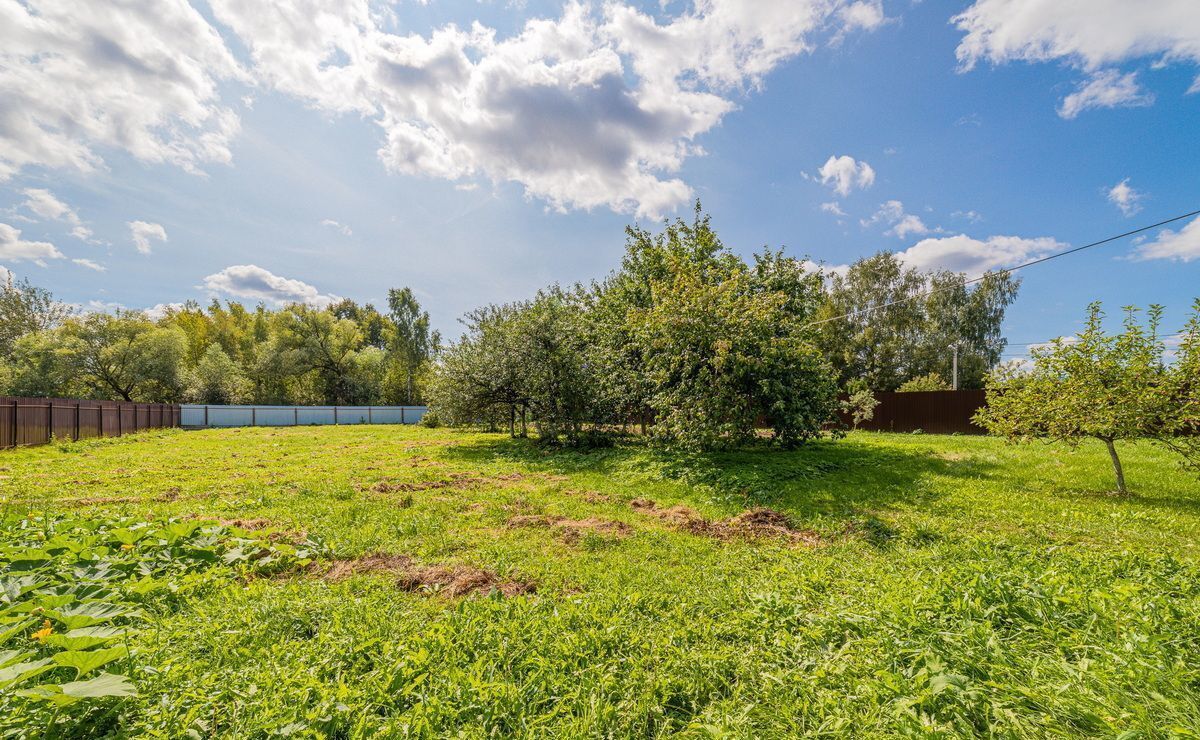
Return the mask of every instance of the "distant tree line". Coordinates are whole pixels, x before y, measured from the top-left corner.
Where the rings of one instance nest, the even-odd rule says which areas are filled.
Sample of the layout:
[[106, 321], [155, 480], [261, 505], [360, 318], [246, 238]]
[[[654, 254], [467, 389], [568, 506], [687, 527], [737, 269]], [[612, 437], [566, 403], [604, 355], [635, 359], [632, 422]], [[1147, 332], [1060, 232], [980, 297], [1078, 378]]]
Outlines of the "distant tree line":
[[206, 308], [192, 301], [155, 320], [138, 311], [76, 313], [45, 290], [10, 278], [0, 286], [0, 391], [10, 395], [78, 397], [145, 402], [189, 402], [219, 404], [422, 404], [431, 360], [440, 340], [409, 288], [390, 290], [386, 310], [345, 300], [323, 309], [297, 304], [278, 309], [213, 300]]
[[[1007, 275], [992, 275], [971, 287], [961, 273], [917, 271], [890, 253], [879, 253], [835, 273], [766, 248], [747, 261], [724, 246], [698, 205], [693, 220], [670, 222], [658, 233], [636, 226], [627, 228], [625, 253], [619, 268], [602, 281], [569, 287], [551, 286], [527, 301], [481, 307], [464, 317], [465, 333], [436, 355], [428, 394], [437, 420], [452, 424], [486, 423], [523, 436], [533, 424], [542, 440], [591, 441], [604, 432], [637, 423], [658, 441], [685, 448], [708, 449], [741, 444], [756, 437], [758, 425], [771, 426], [775, 443], [790, 447], [818, 434], [845, 408], [859, 421], [869, 418], [874, 405], [870, 390], [893, 390], [917, 378], [920, 385], [945, 385], [955, 344], [959, 347], [960, 387], [981, 387], [1005, 347], [999, 331], [1006, 307], [1015, 299], [1019, 281]], [[841, 394], [849, 395], [851, 407], [838, 402]]]

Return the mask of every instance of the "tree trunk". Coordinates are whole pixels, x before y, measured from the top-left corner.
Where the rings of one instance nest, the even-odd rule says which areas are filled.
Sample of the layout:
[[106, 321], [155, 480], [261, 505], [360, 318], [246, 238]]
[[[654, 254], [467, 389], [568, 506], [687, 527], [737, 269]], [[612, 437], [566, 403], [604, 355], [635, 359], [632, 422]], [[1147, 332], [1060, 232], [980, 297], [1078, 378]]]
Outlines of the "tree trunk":
[[1126, 494], [1127, 492], [1122, 465], [1115, 447], [1114, 441], [1110, 439], [1104, 440], [1114, 467], [1117, 484], [1117, 491], [1122, 494]]

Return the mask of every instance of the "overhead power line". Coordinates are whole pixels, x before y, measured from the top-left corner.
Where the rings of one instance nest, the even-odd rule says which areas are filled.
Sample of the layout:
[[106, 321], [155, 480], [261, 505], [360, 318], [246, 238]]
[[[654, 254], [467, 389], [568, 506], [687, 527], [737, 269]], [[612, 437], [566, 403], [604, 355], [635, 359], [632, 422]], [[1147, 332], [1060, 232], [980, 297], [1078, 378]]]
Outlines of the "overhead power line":
[[[967, 285], [977, 283], [992, 275], [1003, 275], [1099, 246], [1163, 226], [1190, 217], [1200, 215], [1200, 209], [1152, 224], [1080, 246], [1069, 249], [1008, 268], [986, 272], [976, 277], [967, 280], [962, 284]], [[959, 286], [953, 286], [945, 288], [932, 289], [875, 306], [857, 310], [806, 324], [804, 328], [808, 328], [839, 320], [872, 313], [882, 309], [901, 304]]]

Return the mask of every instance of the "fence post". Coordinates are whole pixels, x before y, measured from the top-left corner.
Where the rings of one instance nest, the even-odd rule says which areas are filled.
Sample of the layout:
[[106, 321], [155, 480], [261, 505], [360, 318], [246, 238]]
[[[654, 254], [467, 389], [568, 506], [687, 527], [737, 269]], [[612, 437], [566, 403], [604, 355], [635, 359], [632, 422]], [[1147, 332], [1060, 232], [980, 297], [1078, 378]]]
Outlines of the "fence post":
[[77, 400], [75, 404], [74, 437], [75, 442], [80, 440], [80, 422], [81, 402]]
[[256, 426], [256, 407], [252, 405], [251, 409], [252, 413], [252, 421], [251, 426]]
[[402, 425], [406, 423], [405, 420], [405, 407], [401, 406], [400, 409], [400, 421]]
[[53, 412], [54, 406], [53, 399], [49, 399], [47, 406], [47, 417], [46, 442], [49, 443], [53, 440]]
[[293, 407], [294, 415], [294, 422], [293, 426], [298, 426], [298, 407]]
[[373, 424], [372, 413], [372, 407], [368, 405], [368, 424]]
[[338, 408], [336, 405], [333, 407], [334, 415], [334, 425], [338, 425]]
[[204, 407], [204, 426], [207, 428], [209, 425], [209, 413], [208, 406], [207, 403]]
[[17, 400], [15, 398], [12, 403], [13, 408], [12, 413], [12, 423], [11, 427], [12, 435], [11, 440], [13, 449], [17, 447], [17, 437], [18, 425], [17, 418], [19, 405]]

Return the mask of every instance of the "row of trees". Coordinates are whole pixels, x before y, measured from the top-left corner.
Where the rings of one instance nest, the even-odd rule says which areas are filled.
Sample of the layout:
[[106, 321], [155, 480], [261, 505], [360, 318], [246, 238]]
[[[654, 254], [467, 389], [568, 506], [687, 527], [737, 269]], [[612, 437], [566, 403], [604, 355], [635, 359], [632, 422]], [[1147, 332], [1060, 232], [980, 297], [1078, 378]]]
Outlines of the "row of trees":
[[387, 312], [348, 300], [321, 309], [297, 304], [278, 310], [214, 301], [205, 309], [193, 301], [154, 320], [137, 311], [75, 313], [44, 290], [10, 278], [0, 288], [0, 389], [11, 395], [83, 397], [151, 402], [299, 404], [417, 404], [423, 402], [425, 380], [440, 338], [408, 288], [389, 290]]
[[[487, 421], [523, 435], [532, 420], [543, 439], [573, 440], [624, 424], [652, 422], [650, 436], [680, 447], [709, 449], [740, 444], [754, 437], [760, 424], [772, 426], [776, 443], [790, 447], [817, 434], [837, 415], [840, 390], [866, 403], [862, 388], [890, 391], [915, 378], [949, 371], [951, 346], [959, 344], [962, 385], [979, 387], [1004, 348], [999, 329], [1005, 309], [1017, 294], [1016, 280], [996, 275], [969, 289], [962, 274], [925, 273], [908, 267], [886, 252], [857, 262], [843, 273], [832, 273], [766, 248], [747, 262], [726, 248], [697, 204], [694, 220], [669, 222], [660, 233], [634, 226], [627, 229], [626, 251], [620, 267], [603, 281], [569, 288], [550, 287], [528, 301], [482, 307], [465, 317], [466, 332], [438, 356], [429, 390], [434, 412], [452, 425]], [[897, 306], [849, 321], [835, 317], [887, 303]]]

